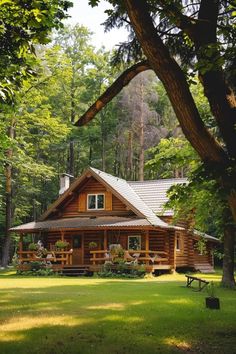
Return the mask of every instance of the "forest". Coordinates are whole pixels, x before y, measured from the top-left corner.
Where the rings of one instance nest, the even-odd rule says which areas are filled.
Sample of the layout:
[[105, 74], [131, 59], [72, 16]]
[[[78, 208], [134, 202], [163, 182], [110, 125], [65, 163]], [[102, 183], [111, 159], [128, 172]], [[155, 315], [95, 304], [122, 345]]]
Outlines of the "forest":
[[[5, 206], [4, 197], [7, 178], [11, 186], [11, 224], [13, 225], [37, 219], [58, 196], [60, 174], [65, 173], [78, 177], [89, 165], [125, 179], [132, 180], [155, 179], [165, 176], [174, 177], [176, 172], [183, 176], [183, 166], [178, 167], [178, 161], [173, 162], [172, 167], [161, 170], [150, 165], [144, 166], [150, 157], [155, 155], [151, 148], [156, 147], [162, 138], [183, 137], [172, 108], [162, 85], [151, 71], [140, 74], [101, 112], [89, 126], [77, 128], [72, 125], [100, 93], [116, 78], [118, 70], [110, 63], [113, 53], [101, 48], [97, 50], [90, 43], [90, 34], [87, 28], [78, 25], [66, 27], [53, 35], [52, 43], [48, 47], [37, 46], [37, 61], [34, 65], [35, 75], [24, 81], [21, 90], [17, 95], [13, 106], [2, 106], [1, 113], [2, 130], [1, 151], [7, 148], [6, 155], [2, 154], [2, 167], [1, 176], [1, 230], [5, 230]], [[5, 237], [2, 231], [1, 238]]]
[[[190, 0], [180, 11], [178, 6], [170, 8], [161, 1], [139, 5], [134, 1], [117, 2], [110, 12], [106, 25], [108, 30], [124, 21], [131, 27], [129, 44], [121, 46], [117, 52], [108, 52], [104, 48], [96, 49], [91, 45], [91, 33], [83, 26], [60, 26], [61, 21], [66, 15], [66, 10], [72, 5], [67, 1], [53, 1], [46, 15], [38, 7], [25, 13], [33, 30], [31, 34], [32, 38], [12, 36], [10, 44], [6, 44], [6, 39], [2, 35], [3, 59], [1, 64], [0, 155], [1, 162], [0, 211], [2, 264], [5, 265], [15, 252], [16, 243], [8, 230], [12, 226], [38, 218], [58, 195], [60, 173], [68, 173], [76, 178], [89, 165], [125, 179], [138, 180], [187, 176], [190, 182], [188, 188], [181, 186], [170, 191], [170, 204], [176, 213], [176, 218], [194, 214], [196, 226], [202, 231], [212, 233], [219, 238], [230, 234], [228, 247], [232, 264], [234, 244], [234, 227], [235, 167], [234, 114], [233, 95], [234, 83], [231, 79], [227, 87], [221, 76], [221, 66], [231, 78], [234, 40], [231, 18], [232, 11], [227, 12], [227, 6], [233, 6], [230, 2], [216, 10], [213, 4], [202, 2], [198, 13]], [[230, 44], [222, 47], [222, 57], [218, 52], [218, 42], [208, 37], [205, 44], [201, 42], [202, 28], [193, 29], [188, 21], [188, 12], [197, 13], [204, 18], [213, 10], [220, 27], [226, 26], [218, 38]], [[90, 109], [98, 97], [109, 91], [109, 87], [118, 80], [122, 71], [126, 73], [131, 65], [142, 66], [146, 58], [150, 61], [135, 77], [112, 97], [108, 98], [96, 116], [90, 114]], [[145, 36], [145, 30], [141, 31], [138, 24], [152, 33], [153, 28], [149, 20], [157, 10], [167, 21], [160, 21], [157, 32], [164, 37], [156, 38], [155, 46]], [[158, 57], [153, 51], [156, 44], [168, 66], [170, 78], [164, 68], [159, 68]], [[9, 9], [2, 7], [1, 16], [5, 20], [7, 31], [18, 26], [12, 27]], [[179, 59], [174, 61], [168, 56], [164, 46], [171, 48], [171, 53]], [[224, 124], [222, 118], [225, 114], [232, 118], [229, 124]], [[10, 9], [16, 12], [22, 3], [18, 2]], [[19, 27], [25, 28], [19, 15], [16, 20]], [[215, 92], [212, 83], [215, 79], [220, 91]], [[217, 96], [221, 95], [222, 107], [217, 106]], [[227, 16], [223, 19], [219, 11], [226, 11]], [[99, 1], [90, 1], [91, 6], [96, 6]], [[208, 22], [216, 24], [216, 20], [210, 18]], [[44, 21], [44, 31], [38, 30]], [[219, 67], [220, 75], [214, 77]], [[177, 87], [172, 87], [174, 77]], [[176, 28], [180, 28], [182, 33], [176, 32]], [[206, 76], [209, 71], [213, 78]], [[190, 115], [193, 121], [185, 118]], [[209, 65], [212, 60], [215, 66]], [[230, 272], [232, 281], [232, 266]]]

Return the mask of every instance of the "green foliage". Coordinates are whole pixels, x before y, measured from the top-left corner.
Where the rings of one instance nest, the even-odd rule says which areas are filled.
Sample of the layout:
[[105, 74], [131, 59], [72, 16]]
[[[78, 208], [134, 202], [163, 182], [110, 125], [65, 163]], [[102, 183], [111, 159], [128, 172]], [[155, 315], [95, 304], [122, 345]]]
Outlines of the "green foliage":
[[229, 209], [225, 195], [217, 182], [209, 175], [208, 175], [196, 154], [188, 142], [183, 138], [170, 138], [168, 139], [162, 139], [158, 145], [149, 151], [151, 158], [146, 164], [146, 168], [151, 176], [159, 178], [174, 178], [176, 172], [181, 171], [183, 176], [188, 176], [188, 183], [177, 184], [172, 186], [168, 192], [169, 201], [165, 204], [165, 209], [172, 209], [174, 212], [174, 221], [183, 220], [189, 221], [192, 228], [196, 228], [201, 231], [214, 235], [219, 238], [223, 236], [224, 228], [226, 224], [231, 222]]
[[56, 248], [63, 249], [69, 247], [70, 243], [69, 245], [69, 242], [61, 240], [57, 240], [55, 244]]
[[153, 176], [157, 176], [160, 178], [169, 178], [174, 177], [175, 170], [182, 169], [184, 175], [189, 174], [190, 170], [191, 172], [199, 165], [199, 160], [196, 154], [191, 146], [186, 139], [182, 138], [172, 138], [166, 139], [161, 139], [160, 143], [156, 146], [148, 150], [149, 159], [146, 163], [146, 168]]
[[95, 249], [97, 247], [97, 243], [95, 242], [89, 242], [89, 243], [88, 247], [89, 245], [89, 249]]
[[57, 276], [58, 274], [54, 272], [51, 268], [47, 268], [43, 269], [43, 268], [41, 269], [34, 269], [27, 271], [17, 271], [17, 275], [24, 276], [46, 276], [44, 277], [53, 276]]
[[41, 268], [45, 265], [41, 262], [39, 261], [32, 261], [28, 264], [30, 265], [30, 270], [32, 271], [36, 271], [40, 269], [43, 269]]
[[215, 285], [213, 281], [211, 281], [207, 286], [207, 292], [209, 296], [209, 297], [213, 298], [216, 297], [216, 289]]
[[37, 251], [38, 249], [38, 245], [35, 243], [30, 243], [28, 247], [29, 250], [32, 251]]
[[137, 267], [128, 267], [125, 263], [124, 261], [120, 261], [116, 266], [115, 268], [109, 263], [104, 264], [101, 271], [97, 273], [99, 277], [104, 278], [124, 278], [133, 279], [138, 278], [142, 278], [146, 275], [145, 267], [141, 266]]
[[35, 52], [35, 45], [48, 43], [50, 41], [49, 36], [52, 29], [61, 27], [63, 19], [67, 17], [65, 13], [72, 4], [72, 2], [64, 0], [54, 0], [50, 1], [44, 0], [33, 1], [29, 0], [23, 2], [19, 0], [9, 0], [7, 1], [1, 1], [0, 12], [1, 24], [0, 29], [1, 62], [0, 67], [0, 101], [5, 101], [13, 98], [16, 89], [18, 89], [24, 79], [34, 74], [32, 67], [35, 60], [34, 56]]

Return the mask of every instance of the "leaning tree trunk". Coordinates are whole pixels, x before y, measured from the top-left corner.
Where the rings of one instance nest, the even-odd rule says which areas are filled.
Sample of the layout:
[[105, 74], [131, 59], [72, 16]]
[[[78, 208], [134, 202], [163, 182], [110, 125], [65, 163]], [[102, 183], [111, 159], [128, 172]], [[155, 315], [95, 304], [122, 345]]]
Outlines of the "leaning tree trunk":
[[224, 246], [223, 267], [223, 274], [221, 283], [223, 286], [230, 287], [235, 287], [234, 270], [234, 256], [235, 236], [235, 230], [234, 226], [230, 225], [225, 228], [224, 235]]
[[[9, 230], [12, 224], [12, 168], [11, 161], [13, 153], [13, 152], [12, 148], [9, 148], [6, 153], [6, 159], [7, 161], [5, 167], [6, 186], [5, 197], [6, 212], [5, 219], [5, 235], [2, 252], [2, 267], [6, 267], [8, 265], [9, 261], [10, 252], [11, 236]], [[12, 125], [9, 129], [8, 135], [10, 139], [14, 139], [14, 129]]]

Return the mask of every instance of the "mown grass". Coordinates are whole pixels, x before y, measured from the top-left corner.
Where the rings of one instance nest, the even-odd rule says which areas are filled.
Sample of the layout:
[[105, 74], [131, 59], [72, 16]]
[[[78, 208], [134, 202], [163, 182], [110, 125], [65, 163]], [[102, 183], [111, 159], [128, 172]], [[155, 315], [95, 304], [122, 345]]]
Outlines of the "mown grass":
[[[196, 292], [185, 287], [185, 275], [166, 275], [153, 279], [131, 280], [84, 278], [30, 278], [16, 277], [13, 272], [0, 272], [0, 354], [41, 353], [49, 354], [68, 353], [84, 354], [91, 353], [144, 354], [163, 353], [236, 353], [236, 291], [217, 288], [217, 293], [221, 301], [221, 310], [210, 310], [205, 308], [205, 300], [206, 292]], [[201, 277], [220, 281], [220, 275], [201, 275]]]

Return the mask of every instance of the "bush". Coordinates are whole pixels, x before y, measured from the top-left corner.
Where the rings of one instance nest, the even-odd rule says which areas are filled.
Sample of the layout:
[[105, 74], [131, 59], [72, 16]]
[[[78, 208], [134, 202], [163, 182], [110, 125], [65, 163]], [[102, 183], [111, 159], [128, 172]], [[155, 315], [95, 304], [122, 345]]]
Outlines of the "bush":
[[30, 243], [28, 247], [29, 250], [32, 251], [37, 251], [38, 249], [38, 245], [35, 243]]
[[37, 261], [33, 261], [31, 262], [30, 263], [30, 270], [32, 271], [36, 271], [42, 268], [43, 264], [42, 262]]
[[19, 270], [17, 271], [17, 275], [26, 276], [56, 276], [59, 274], [54, 272], [53, 271], [51, 268], [45, 268], [43, 269], [33, 270], [25, 271]]
[[128, 279], [135, 278], [142, 278], [145, 276], [146, 272], [144, 267], [134, 268], [130, 268], [123, 262], [121, 262], [117, 265], [116, 269], [112, 269], [112, 268], [111, 264], [104, 264], [100, 273], [99, 271], [97, 274], [99, 277], [108, 278], [130, 278]]

